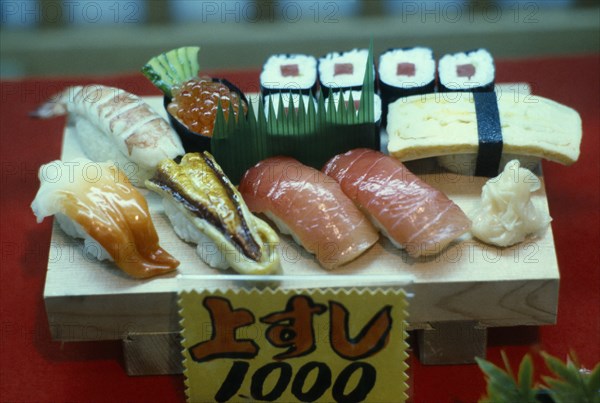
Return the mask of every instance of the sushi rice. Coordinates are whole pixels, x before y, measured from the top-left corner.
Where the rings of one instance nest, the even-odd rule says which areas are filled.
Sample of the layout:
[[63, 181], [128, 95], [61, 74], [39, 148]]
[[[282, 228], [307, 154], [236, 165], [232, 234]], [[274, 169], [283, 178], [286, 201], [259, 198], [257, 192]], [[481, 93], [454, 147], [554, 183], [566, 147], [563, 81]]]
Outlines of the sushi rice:
[[[352, 91], [348, 90], [341, 92], [335, 92], [332, 94], [333, 100], [336, 110], [338, 109], [340, 98], [340, 93], [341, 93], [346, 104], [350, 98], [350, 93], [353, 101], [358, 105], [361, 99], [362, 93], [361, 91]], [[379, 122], [381, 118], [382, 112], [382, 103], [380, 97], [376, 94], [374, 94], [374, 122]], [[330, 102], [329, 97], [325, 101], [325, 109], [327, 110]], [[358, 113], [358, 107], [356, 107], [356, 113]]]
[[[442, 167], [452, 172], [462, 175], [466, 175], [470, 176], [474, 175], [476, 170], [477, 154], [454, 154], [436, 157], [438, 164]], [[507, 163], [513, 160], [518, 160], [522, 166], [532, 171], [536, 171], [540, 164], [541, 158], [534, 156], [518, 155], [506, 153], [502, 153], [498, 169], [500, 173], [505, 167]]]
[[[114, 261], [111, 255], [92, 237], [77, 223], [62, 213], [55, 214], [55, 218], [61, 229], [68, 235], [75, 238], [83, 239], [84, 243], [83, 248], [84, 255], [96, 259], [100, 261], [105, 260]], [[37, 222], [40, 222], [39, 218]]]
[[[363, 84], [368, 56], [368, 49], [354, 49], [350, 51], [341, 53], [333, 52], [319, 59], [318, 72], [319, 70], [319, 78], [322, 88], [325, 87], [334, 90], [351, 88], [356, 89], [360, 88]], [[352, 65], [352, 73], [346, 73], [336, 74], [336, 65]]]
[[[393, 49], [382, 54], [379, 60], [379, 77], [382, 82], [393, 87], [404, 88], [414, 88], [426, 86], [435, 80], [436, 66], [432, 50], [424, 47], [416, 47], [404, 49]], [[399, 64], [412, 64], [414, 68], [414, 75], [402, 74], [398, 74], [397, 68]]]
[[280, 93], [275, 93], [268, 95], [264, 97], [265, 113], [266, 117], [269, 118], [270, 108], [271, 103], [274, 109], [275, 117], [277, 117], [279, 110], [279, 105], [282, 100], [284, 109], [289, 108], [290, 96], [293, 103], [294, 108], [298, 110], [300, 103], [301, 98], [304, 105], [305, 110], [308, 110], [310, 102], [312, 102], [315, 108], [315, 112], [317, 109], [317, 102], [312, 96], [308, 95], [304, 95], [296, 93], [287, 93], [284, 92]]
[[[265, 95], [273, 92], [286, 91], [300, 92], [305, 93], [315, 87], [317, 80], [317, 60], [312, 56], [300, 54], [278, 54], [270, 56], [265, 63], [260, 76], [260, 82], [262, 90]], [[282, 74], [286, 67], [296, 71], [289, 74]]]
[[[115, 164], [111, 161], [104, 163], [96, 163], [86, 159], [79, 158], [67, 163], [59, 160], [53, 161], [40, 167], [38, 174], [41, 184], [37, 194], [31, 205], [32, 210], [39, 224], [47, 217], [54, 215], [56, 220], [63, 232], [72, 237], [84, 240], [83, 250], [87, 256], [91, 256], [100, 260], [113, 260], [110, 254], [76, 222], [62, 212], [62, 202], [69, 192], [78, 193], [80, 181], [93, 181], [101, 179], [95, 174], [106, 175], [102, 167]], [[89, 167], [95, 167], [87, 173]], [[90, 174], [94, 170], [94, 175]]]
[[[487, 50], [483, 49], [478, 49], [470, 52], [451, 54], [446, 54], [439, 60], [438, 71], [440, 83], [443, 89], [460, 91], [469, 90], [473, 90], [477, 88], [488, 88], [493, 89], [493, 85], [495, 78], [495, 70], [493, 58]], [[463, 75], [458, 73], [461, 66], [471, 66], [474, 70], [472, 75]]]
[[211, 267], [222, 270], [226, 269], [230, 266], [224, 255], [211, 239], [190, 222], [183, 213], [179, 209], [175, 203], [167, 198], [163, 198], [163, 205], [165, 213], [169, 219], [175, 232], [182, 240], [196, 244], [196, 253], [203, 261]]
[[74, 131], [79, 145], [81, 149], [85, 149], [85, 154], [93, 161], [111, 161], [127, 173], [132, 184], [138, 187], [143, 187], [145, 179], [151, 177], [154, 171], [155, 167], [147, 165], [145, 166], [129, 159], [115, 147], [114, 143], [96, 127], [93, 123], [86, 119], [81, 118], [76, 120], [75, 124], [76, 130]]

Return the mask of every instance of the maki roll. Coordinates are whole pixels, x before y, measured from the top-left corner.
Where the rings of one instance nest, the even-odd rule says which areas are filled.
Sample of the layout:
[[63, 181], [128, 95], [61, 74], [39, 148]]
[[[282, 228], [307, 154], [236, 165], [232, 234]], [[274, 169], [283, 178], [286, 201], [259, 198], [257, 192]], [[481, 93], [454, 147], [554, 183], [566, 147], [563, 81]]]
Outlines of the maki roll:
[[317, 108], [317, 104], [316, 100], [313, 96], [295, 93], [279, 93], [267, 95], [263, 98], [265, 114], [268, 120], [270, 113], [271, 104], [276, 119], [282, 109], [287, 116], [290, 108], [290, 100], [296, 115], [300, 107], [300, 100], [302, 103], [306, 112], [312, 103], [316, 112]]
[[235, 119], [246, 114], [248, 110], [248, 101], [244, 94], [234, 85], [225, 79], [205, 77], [198, 77], [189, 80], [178, 86], [173, 86], [171, 90], [174, 97], [164, 97], [164, 105], [168, 113], [169, 120], [180, 138], [186, 152], [210, 150], [210, 142], [216, 122], [219, 105], [223, 113], [223, 116], [227, 122], [232, 111]]
[[391, 49], [383, 53], [380, 57], [378, 67], [380, 89], [383, 111], [383, 125], [386, 125], [388, 105], [401, 97], [434, 92], [435, 85], [436, 65], [433, 52], [430, 48], [420, 47], [411, 48]]
[[[335, 92], [325, 99], [325, 108], [327, 111], [332, 102], [333, 103], [337, 112], [340, 101], [340, 93], [346, 109], [347, 110], [353, 107], [358, 115], [362, 95], [362, 91], [351, 90], [347, 90], [342, 92]], [[374, 121], [378, 126], [381, 121], [382, 113], [382, 99], [376, 94], [374, 94], [374, 101], [373, 105], [374, 109]]]
[[355, 49], [342, 53], [332, 52], [319, 59], [318, 72], [319, 70], [319, 81], [322, 92], [324, 96], [328, 96], [330, 91], [351, 90], [360, 90], [363, 84], [368, 56], [368, 49]]
[[[379, 150], [381, 146], [380, 132], [382, 111], [381, 100], [377, 94], [373, 94], [373, 121], [364, 121], [364, 111], [360, 111], [363, 92], [359, 91], [346, 90], [342, 92], [335, 92], [325, 99], [326, 120], [331, 124], [343, 126], [339, 132], [342, 136], [332, 136], [342, 142], [338, 148], [348, 150], [352, 144], [361, 144], [361, 147], [367, 147]], [[330, 113], [329, 108], [333, 105], [335, 109], [335, 113]], [[355, 115], [352, 120], [350, 112], [355, 110]], [[343, 104], [340, 104], [340, 100], [343, 100]], [[339, 108], [343, 108], [341, 112]]]
[[307, 95], [316, 91], [317, 79], [317, 61], [313, 56], [300, 54], [277, 54], [268, 58], [263, 67], [260, 77], [261, 92], [265, 96], [269, 94], [281, 92], [294, 92]]
[[447, 54], [440, 59], [438, 67], [439, 83], [441, 92], [465, 91], [476, 92], [488, 92], [494, 90], [495, 72], [494, 62], [491, 54], [486, 49], [478, 49], [463, 53]]

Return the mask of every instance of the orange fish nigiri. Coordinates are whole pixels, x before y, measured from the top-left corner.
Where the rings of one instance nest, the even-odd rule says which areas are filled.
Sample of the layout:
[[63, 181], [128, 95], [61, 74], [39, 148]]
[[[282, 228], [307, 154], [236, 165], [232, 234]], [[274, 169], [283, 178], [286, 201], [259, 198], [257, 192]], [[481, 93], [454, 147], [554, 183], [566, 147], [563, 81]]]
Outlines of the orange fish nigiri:
[[180, 262], [159, 246], [159, 239], [150, 215], [146, 200], [131, 184], [126, 175], [111, 162], [99, 163], [84, 159], [77, 159], [69, 162], [55, 161], [42, 165], [39, 171], [40, 187], [32, 203], [31, 207], [39, 223], [47, 216], [54, 215], [62, 229], [70, 236], [84, 239], [86, 245], [94, 244], [99, 249], [98, 260], [108, 259], [114, 261], [117, 266], [129, 275], [136, 278], [147, 278], [170, 272], [176, 269]]

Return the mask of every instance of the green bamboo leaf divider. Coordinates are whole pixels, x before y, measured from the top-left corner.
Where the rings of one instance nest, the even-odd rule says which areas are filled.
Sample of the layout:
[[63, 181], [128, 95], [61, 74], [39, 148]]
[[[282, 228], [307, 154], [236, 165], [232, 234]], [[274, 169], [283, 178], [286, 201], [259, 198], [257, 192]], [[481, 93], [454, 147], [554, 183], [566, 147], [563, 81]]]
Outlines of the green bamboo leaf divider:
[[[211, 141], [211, 152], [224, 171], [233, 183], [238, 183], [246, 170], [262, 160], [272, 156], [284, 155], [293, 157], [305, 164], [320, 169], [332, 156], [360, 147], [380, 149], [379, 124], [374, 121], [374, 76], [373, 47], [370, 43], [360, 102], [357, 109], [351, 94], [346, 104], [341, 93], [337, 108], [331, 95], [327, 101], [320, 92], [315, 105], [312, 101], [305, 105], [301, 98], [296, 112], [292, 99], [296, 94], [279, 94], [279, 104], [276, 112], [272, 101], [266, 111], [262, 96], [259, 97], [257, 109], [249, 102], [247, 115], [241, 115], [236, 119], [225, 119], [223, 111], [219, 108]], [[234, 116], [230, 105], [229, 117]], [[241, 104], [239, 110], [243, 110]]]

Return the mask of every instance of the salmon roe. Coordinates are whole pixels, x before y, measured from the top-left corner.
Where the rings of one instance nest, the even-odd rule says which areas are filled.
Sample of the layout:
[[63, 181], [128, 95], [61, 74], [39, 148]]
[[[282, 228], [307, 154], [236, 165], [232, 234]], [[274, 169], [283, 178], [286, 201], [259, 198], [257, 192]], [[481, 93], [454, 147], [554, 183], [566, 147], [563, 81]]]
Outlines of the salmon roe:
[[[172, 87], [172, 93], [173, 97], [171, 102], [167, 108], [169, 113], [180, 121], [189, 129], [195, 133], [212, 137], [218, 106], [220, 104], [226, 120], [229, 116], [230, 102], [233, 108], [234, 116], [238, 117], [239, 111], [239, 94], [231, 90], [226, 86], [219, 82], [213, 82], [209, 77], [199, 77], [186, 82], [179, 86]], [[247, 105], [242, 100], [243, 112], [247, 113]]]

